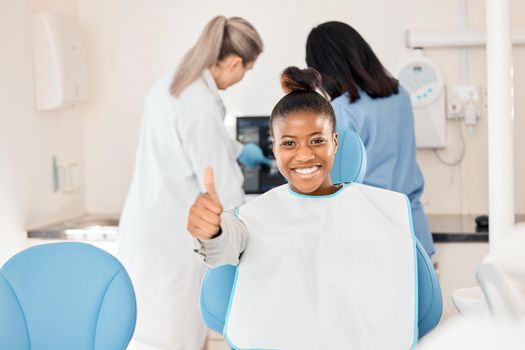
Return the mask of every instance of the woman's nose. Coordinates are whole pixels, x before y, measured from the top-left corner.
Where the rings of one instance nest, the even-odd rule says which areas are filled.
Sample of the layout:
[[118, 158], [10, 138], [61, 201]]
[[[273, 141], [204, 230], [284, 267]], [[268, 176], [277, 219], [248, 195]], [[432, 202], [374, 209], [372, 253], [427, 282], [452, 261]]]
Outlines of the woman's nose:
[[309, 146], [299, 146], [296, 153], [295, 158], [300, 161], [307, 161], [311, 160], [315, 158], [315, 156]]

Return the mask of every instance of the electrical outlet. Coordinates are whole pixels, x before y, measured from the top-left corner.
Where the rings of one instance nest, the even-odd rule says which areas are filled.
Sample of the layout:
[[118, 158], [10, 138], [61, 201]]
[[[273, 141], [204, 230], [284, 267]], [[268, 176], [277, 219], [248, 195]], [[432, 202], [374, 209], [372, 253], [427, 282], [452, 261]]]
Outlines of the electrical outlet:
[[470, 106], [474, 105], [478, 107], [480, 103], [480, 90], [479, 86], [473, 85], [457, 85], [453, 86], [448, 86], [446, 90], [447, 92], [447, 118], [463, 118], [465, 115], [465, 104]]

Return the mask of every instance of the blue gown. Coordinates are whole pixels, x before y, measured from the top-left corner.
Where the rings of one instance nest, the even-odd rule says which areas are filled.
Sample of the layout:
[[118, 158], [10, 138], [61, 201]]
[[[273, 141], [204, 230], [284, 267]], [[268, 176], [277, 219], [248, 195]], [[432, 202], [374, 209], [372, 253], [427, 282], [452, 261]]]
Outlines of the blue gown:
[[360, 98], [351, 104], [347, 92], [332, 101], [338, 126], [346, 127], [356, 131], [363, 141], [367, 152], [367, 168], [364, 183], [369, 185], [404, 193], [409, 197], [411, 203], [414, 232], [428, 254], [432, 255], [435, 251], [427, 218], [419, 201], [424, 188], [424, 180], [416, 160], [416, 150], [414, 130], [414, 120], [410, 98], [407, 92], [400, 86], [399, 93], [385, 98], [372, 99], [365, 91], [359, 90]]

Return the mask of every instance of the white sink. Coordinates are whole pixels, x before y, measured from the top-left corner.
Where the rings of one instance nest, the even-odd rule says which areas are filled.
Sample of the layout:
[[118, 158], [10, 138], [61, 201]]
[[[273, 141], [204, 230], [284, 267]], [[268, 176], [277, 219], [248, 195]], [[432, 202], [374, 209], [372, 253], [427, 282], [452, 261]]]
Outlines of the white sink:
[[482, 291], [479, 286], [474, 286], [476, 287], [471, 287], [458, 289], [453, 291], [452, 296], [453, 301], [456, 308], [462, 316], [469, 318], [472, 317], [477, 318], [490, 316], [490, 312]]

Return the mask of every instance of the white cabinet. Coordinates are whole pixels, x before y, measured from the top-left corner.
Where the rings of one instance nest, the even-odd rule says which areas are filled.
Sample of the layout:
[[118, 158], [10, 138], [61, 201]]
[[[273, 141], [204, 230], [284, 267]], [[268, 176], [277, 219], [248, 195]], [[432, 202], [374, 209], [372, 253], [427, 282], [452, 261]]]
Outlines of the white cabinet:
[[45, 12], [40, 12], [33, 15], [33, 58], [36, 110], [41, 111], [54, 110], [70, 106], [79, 102], [88, 101], [88, 72], [85, 46], [78, 20], [74, 16]]

